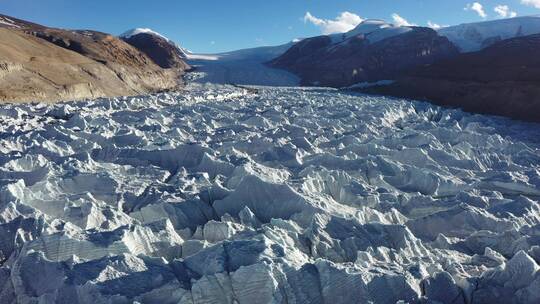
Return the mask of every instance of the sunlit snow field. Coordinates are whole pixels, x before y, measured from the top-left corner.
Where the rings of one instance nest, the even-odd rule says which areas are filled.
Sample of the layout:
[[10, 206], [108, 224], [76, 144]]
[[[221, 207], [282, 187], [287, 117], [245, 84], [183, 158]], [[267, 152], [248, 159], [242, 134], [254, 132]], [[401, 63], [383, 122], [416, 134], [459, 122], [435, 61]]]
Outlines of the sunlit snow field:
[[255, 87], [248, 89], [230, 86], [190, 84], [184, 92], [51, 105], [33, 104], [0, 106], [0, 303], [12, 303], [326, 303], [377, 303], [416, 302], [421, 298], [442, 303], [540, 303], [540, 125], [446, 109], [419, 102], [351, 94], [329, 89]]

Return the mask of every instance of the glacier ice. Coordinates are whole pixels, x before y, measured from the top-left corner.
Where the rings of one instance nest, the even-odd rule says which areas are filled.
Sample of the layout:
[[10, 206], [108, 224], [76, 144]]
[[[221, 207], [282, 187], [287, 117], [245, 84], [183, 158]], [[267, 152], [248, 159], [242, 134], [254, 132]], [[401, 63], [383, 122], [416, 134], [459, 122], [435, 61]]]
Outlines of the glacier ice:
[[444, 303], [540, 303], [540, 126], [501, 118], [471, 114], [414, 101], [352, 94], [324, 88], [281, 88], [191, 84], [183, 92], [55, 104], [12, 104], [0, 106], [0, 255], [0, 303]]

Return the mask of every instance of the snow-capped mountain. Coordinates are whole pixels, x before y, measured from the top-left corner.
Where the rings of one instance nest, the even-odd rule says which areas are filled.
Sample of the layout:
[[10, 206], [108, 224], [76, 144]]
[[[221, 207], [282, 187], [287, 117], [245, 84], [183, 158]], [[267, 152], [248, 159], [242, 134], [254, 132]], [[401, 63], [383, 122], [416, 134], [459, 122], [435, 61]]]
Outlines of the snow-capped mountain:
[[464, 52], [477, 51], [490, 45], [498, 41], [521, 36], [536, 34], [540, 33], [540, 15], [536, 16], [527, 16], [512, 18], [489, 21], [474, 23], [463, 24], [455, 26], [446, 27], [438, 30], [439, 34], [446, 37], [460, 48]]
[[177, 43], [165, 36], [151, 29], [147, 28], [136, 28], [125, 32], [119, 36], [121, 38], [128, 39], [134, 36], [136, 36], [140, 34], [146, 34], [158, 37], [177, 47], [184, 58], [190, 53], [190, 51], [182, 47]]
[[375, 81], [393, 79], [403, 71], [419, 65], [429, 64], [441, 59], [456, 55], [458, 51], [456, 47], [445, 38], [438, 35], [436, 31], [429, 28], [415, 27], [399, 27], [380, 20], [366, 20], [348, 33], [314, 37], [302, 40], [293, 46], [282, 55], [270, 62], [271, 66], [284, 69], [293, 73], [300, 77], [302, 85], [344, 87], [368, 81]]
[[293, 46], [281, 56], [271, 61], [271, 66], [287, 70], [300, 77], [302, 85], [317, 85], [339, 87], [344, 87], [361, 83], [396, 79], [406, 71], [456, 56], [461, 52], [477, 51], [503, 40], [540, 33], [540, 16], [521, 17], [460, 25], [443, 28], [437, 31], [425, 27], [409, 26], [397, 26], [382, 20], [366, 20], [347, 33], [309, 38]]
[[138, 49], [147, 55], [158, 65], [163, 68], [176, 68], [187, 69], [188, 67], [185, 60], [188, 56], [187, 51], [170, 39], [150, 29], [144, 28], [137, 28], [128, 31], [119, 36], [120, 38]]
[[160, 37], [161, 38], [171, 43], [175, 43], [173, 41], [161, 34], [148, 28], [134, 28], [123, 33], [118, 37], [123, 38], [130, 38], [139, 34], [147, 34]]

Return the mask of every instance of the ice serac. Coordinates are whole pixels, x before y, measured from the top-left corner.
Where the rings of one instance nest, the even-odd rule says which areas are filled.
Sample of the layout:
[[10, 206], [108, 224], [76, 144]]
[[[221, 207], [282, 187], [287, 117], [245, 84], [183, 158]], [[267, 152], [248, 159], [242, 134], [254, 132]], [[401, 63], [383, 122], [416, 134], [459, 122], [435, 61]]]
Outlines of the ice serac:
[[[164, 93], [146, 96], [101, 99], [77, 103], [4, 105], [0, 107], [0, 200], [0, 303], [180, 303], [184, 304], [213, 303], [247, 304], [258, 303], [516, 303], [531, 304], [540, 302], [540, 140], [540, 126], [496, 117], [469, 114], [416, 101], [353, 94], [331, 89], [250, 87], [193, 84], [181, 93]], [[375, 22], [369, 28], [384, 26]]]

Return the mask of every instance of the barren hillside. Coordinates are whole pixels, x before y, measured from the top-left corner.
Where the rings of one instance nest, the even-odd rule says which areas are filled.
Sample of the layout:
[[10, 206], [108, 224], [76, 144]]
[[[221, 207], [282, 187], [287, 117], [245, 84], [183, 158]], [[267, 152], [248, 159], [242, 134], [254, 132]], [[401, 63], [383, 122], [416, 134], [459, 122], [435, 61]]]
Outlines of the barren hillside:
[[181, 84], [181, 75], [185, 72], [183, 68], [164, 69], [155, 64], [147, 55], [120, 39], [108, 34], [92, 31], [73, 31], [49, 28], [1, 15], [3, 21], [0, 25], [0, 91], [0, 101], [51, 101], [142, 94], [178, 88]]

